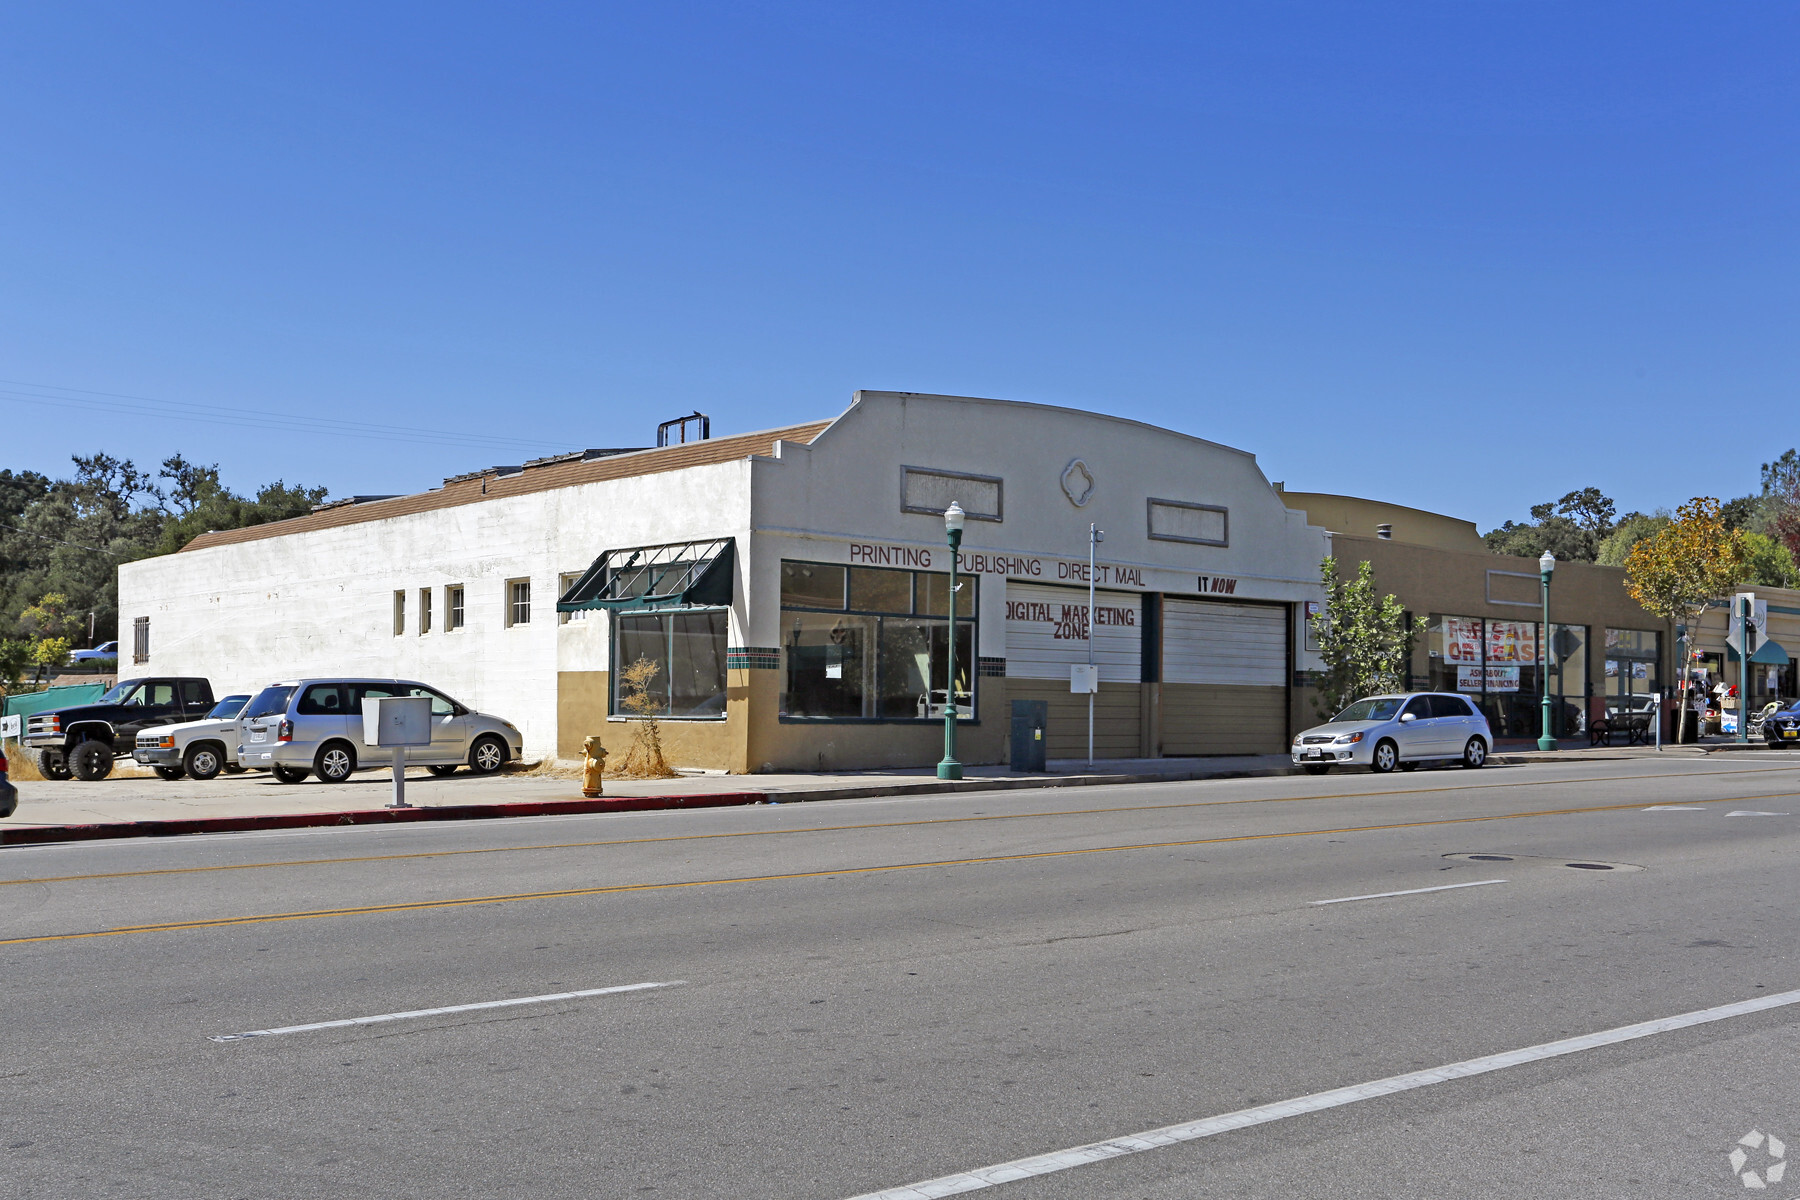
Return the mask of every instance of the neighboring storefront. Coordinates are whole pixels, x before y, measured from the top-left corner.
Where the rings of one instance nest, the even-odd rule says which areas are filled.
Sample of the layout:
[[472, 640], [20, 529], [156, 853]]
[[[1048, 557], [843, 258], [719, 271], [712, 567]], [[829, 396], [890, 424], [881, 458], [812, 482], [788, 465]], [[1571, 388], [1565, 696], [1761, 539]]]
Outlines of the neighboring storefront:
[[1610, 716], [1651, 714], [1672, 674], [1673, 653], [1666, 623], [1643, 609], [1626, 592], [1623, 568], [1559, 561], [1552, 575], [1549, 630], [1546, 634], [1537, 560], [1488, 554], [1473, 524], [1437, 514], [1353, 498], [1288, 492], [1286, 502], [1308, 510], [1314, 522], [1336, 521], [1366, 532], [1332, 531], [1333, 551], [1346, 575], [1362, 561], [1371, 562], [1378, 590], [1398, 596], [1415, 633], [1410, 686], [1464, 694], [1480, 707], [1498, 738], [1539, 737], [1547, 675], [1554, 737], [1585, 740], [1591, 723]]
[[1690, 679], [1713, 698], [1713, 719], [1725, 728], [1733, 728], [1743, 694], [1748, 693], [1741, 710], [1754, 714], [1774, 702], [1788, 702], [1800, 697], [1800, 683], [1793, 655], [1800, 651], [1800, 590], [1746, 584], [1741, 590], [1750, 593], [1765, 610], [1765, 623], [1753, 647], [1747, 672], [1729, 641], [1729, 611], [1722, 603], [1706, 611], [1688, 648]]

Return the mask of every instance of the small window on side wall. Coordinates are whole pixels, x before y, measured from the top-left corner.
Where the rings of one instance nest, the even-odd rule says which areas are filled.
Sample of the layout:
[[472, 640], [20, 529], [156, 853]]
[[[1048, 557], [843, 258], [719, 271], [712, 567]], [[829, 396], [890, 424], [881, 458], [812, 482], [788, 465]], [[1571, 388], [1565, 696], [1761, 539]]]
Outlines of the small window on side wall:
[[406, 593], [404, 588], [393, 592], [392, 621], [392, 632], [394, 636], [400, 636], [404, 634], [405, 630]]
[[529, 624], [531, 620], [531, 581], [527, 578], [509, 580], [506, 585], [507, 606], [506, 611], [506, 625], [510, 627]]
[[462, 629], [465, 623], [465, 611], [464, 602], [465, 590], [463, 585], [450, 585], [445, 588], [446, 631], [456, 631]]
[[418, 590], [419, 615], [418, 619], [419, 627], [418, 631], [421, 636], [431, 632], [433, 615], [432, 608], [432, 589], [425, 587]]
[[1228, 510], [1222, 506], [1164, 499], [1150, 498], [1148, 502], [1148, 537], [1152, 539], [1222, 547], [1228, 545]]
[[150, 622], [148, 616], [135, 618], [133, 625], [133, 664], [142, 664], [148, 662], [150, 652], [149, 643]]
[[[583, 576], [584, 572], [573, 572], [559, 575], [558, 596], [566, 595], [569, 591]], [[589, 610], [581, 610], [574, 612], [558, 612], [557, 619], [559, 624], [568, 624], [571, 620], [578, 621], [587, 619], [589, 615]]]

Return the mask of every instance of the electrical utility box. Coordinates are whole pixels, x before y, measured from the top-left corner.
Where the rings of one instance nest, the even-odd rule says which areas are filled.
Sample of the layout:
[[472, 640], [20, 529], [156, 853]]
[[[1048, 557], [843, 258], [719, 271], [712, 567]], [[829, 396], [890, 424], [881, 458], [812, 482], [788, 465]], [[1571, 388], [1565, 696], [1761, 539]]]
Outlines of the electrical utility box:
[[368, 746], [385, 747], [429, 746], [432, 740], [431, 717], [431, 701], [429, 697], [370, 697], [363, 700], [363, 742]]

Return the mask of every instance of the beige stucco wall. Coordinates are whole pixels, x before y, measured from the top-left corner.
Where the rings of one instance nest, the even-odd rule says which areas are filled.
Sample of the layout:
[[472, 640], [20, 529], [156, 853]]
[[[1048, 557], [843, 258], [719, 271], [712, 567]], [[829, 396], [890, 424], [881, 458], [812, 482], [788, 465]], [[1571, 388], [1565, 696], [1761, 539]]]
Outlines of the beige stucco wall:
[[1284, 491], [1278, 493], [1287, 505], [1305, 512], [1311, 524], [1323, 527], [1335, 534], [1375, 538], [1380, 524], [1391, 524], [1393, 540], [1445, 550], [1469, 553], [1486, 553], [1486, 548], [1475, 523], [1446, 515], [1364, 498], [1320, 493]]

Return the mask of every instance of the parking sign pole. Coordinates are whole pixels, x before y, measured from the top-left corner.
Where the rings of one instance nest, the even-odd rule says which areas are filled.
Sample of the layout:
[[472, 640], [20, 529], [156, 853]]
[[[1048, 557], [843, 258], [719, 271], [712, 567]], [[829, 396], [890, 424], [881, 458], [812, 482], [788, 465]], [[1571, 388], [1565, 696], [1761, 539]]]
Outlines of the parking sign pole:
[[413, 807], [405, 800], [405, 772], [406, 748], [403, 744], [392, 747], [393, 800], [389, 807], [400, 809]]

